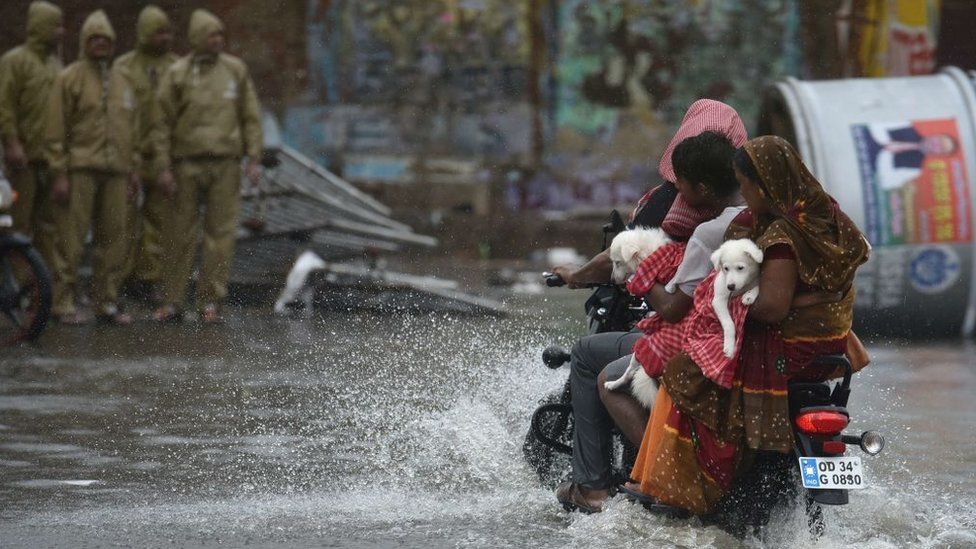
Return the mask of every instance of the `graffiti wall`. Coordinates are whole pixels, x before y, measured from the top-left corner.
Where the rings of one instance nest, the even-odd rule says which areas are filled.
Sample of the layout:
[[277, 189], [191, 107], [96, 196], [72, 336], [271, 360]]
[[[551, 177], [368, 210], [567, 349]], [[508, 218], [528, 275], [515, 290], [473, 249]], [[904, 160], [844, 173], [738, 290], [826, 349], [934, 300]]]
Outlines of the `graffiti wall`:
[[936, 55], [943, 0], [825, 0], [821, 2], [798, 2], [801, 22], [800, 33], [804, 59], [801, 75], [811, 78], [844, 78], [870, 76], [901, 76], [927, 74], [932, 72], [936, 66]]
[[333, 168], [342, 170], [350, 159], [356, 158], [352, 172], [387, 182], [411, 182], [413, 167], [427, 155], [444, 155], [480, 159], [506, 159], [525, 155], [530, 148], [527, 122], [531, 115], [525, 99], [527, 51], [524, 9], [527, 3], [502, 0], [372, 0], [368, 1], [308, 0], [306, 33], [310, 75], [307, 101], [288, 110], [285, 123], [288, 140]]
[[[872, 0], [863, 6], [865, 16], [851, 19], [852, 24], [861, 27], [858, 51], [864, 76], [900, 76], [930, 74], [935, 68], [935, 58], [938, 30], [940, 0]], [[856, 15], [858, 7], [853, 5], [852, 0], [847, 0], [842, 10], [841, 24], [844, 24], [843, 15]]]
[[768, 81], [793, 73], [798, 62], [794, 39], [796, 19], [793, 3], [778, 0], [698, 1], [623, 1], [566, 0], [557, 3], [558, 53], [555, 62], [556, 93], [551, 142], [547, 143], [551, 169], [557, 173], [552, 179], [569, 186], [580, 201], [595, 201], [597, 196], [622, 201], [639, 195], [657, 180], [656, 169], [659, 156], [688, 105], [702, 97], [722, 100], [736, 107], [749, 127], [755, 120], [759, 105], [759, 90]]
[[[809, 76], [811, 52], [832, 52], [870, 74], [912, 74], [932, 70], [939, 0], [836, 0], [827, 8], [789, 0], [306, 0], [307, 91], [303, 100], [285, 112], [286, 139], [320, 161], [356, 180], [403, 184], [423, 183], [428, 157], [478, 162], [487, 168], [519, 166], [518, 177], [506, 177], [505, 201], [513, 208], [566, 208], [629, 203], [658, 181], [655, 165], [688, 104], [703, 96], [727, 102], [739, 111], [749, 130], [755, 125], [763, 87], [788, 75]], [[825, 22], [831, 41], [817, 43]]]

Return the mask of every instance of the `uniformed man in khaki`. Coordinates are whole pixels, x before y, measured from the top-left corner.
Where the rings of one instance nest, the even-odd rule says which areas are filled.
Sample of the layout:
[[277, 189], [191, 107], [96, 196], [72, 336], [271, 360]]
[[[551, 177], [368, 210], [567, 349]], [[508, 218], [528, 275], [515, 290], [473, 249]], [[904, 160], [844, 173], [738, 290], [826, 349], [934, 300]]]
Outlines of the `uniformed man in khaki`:
[[147, 289], [158, 284], [161, 279], [163, 254], [162, 229], [172, 204], [154, 183], [158, 179], [161, 168], [156, 153], [158, 134], [159, 107], [156, 98], [159, 83], [167, 69], [179, 58], [170, 51], [173, 35], [170, 20], [164, 11], [153, 5], [148, 5], [140, 12], [137, 22], [137, 45], [135, 49], [119, 57], [113, 64], [113, 70], [127, 73], [141, 114], [140, 150], [142, 155], [142, 166], [140, 178], [144, 185], [144, 192], [141, 204], [137, 201], [131, 203], [127, 224], [130, 243], [126, 273], [140, 288]]
[[89, 15], [81, 30], [79, 59], [61, 72], [52, 88], [47, 125], [47, 154], [54, 183], [51, 190], [58, 237], [55, 249], [53, 315], [66, 323], [79, 323], [89, 320], [77, 310], [75, 302], [78, 269], [86, 236], [92, 229], [92, 294], [96, 315], [109, 322], [128, 323], [133, 319], [118, 308], [118, 293], [125, 267], [128, 242], [125, 234], [127, 201], [134, 199], [138, 191], [140, 117], [133, 89], [125, 74], [111, 69], [115, 34], [105, 13], [100, 10]]
[[35, 245], [48, 263], [52, 260], [53, 229], [49, 200], [49, 178], [44, 152], [44, 143], [49, 91], [62, 67], [58, 51], [64, 34], [62, 12], [58, 7], [45, 1], [34, 1], [28, 7], [27, 28], [27, 39], [25, 43], [7, 52], [0, 60], [0, 135], [4, 148], [5, 172], [19, 196], [12, 209], [15, 230], [34, 237]]
[[259, 160], [262, 146], [262, 135], [258, 99], [246, 66], [241, 60], [224, 53], [224, 28], [220, 20], [206, 10], [196, 10], [191, 17], [189, 32], [192, 53], [176, 62], [165, 75], [160, 85], [159, 100], [163, 116], [160, 153], [170, 168], [163, 171], [159, 183], [161, 188], [174, 194], [174, 207], [167, 255], [163, 294], [164, 303], [153, 316], [159, 321], [180, 319], [199, 239], [195, 231], [202, 206], [205, 210], [203, 222], [202, 261], [196, 291], [198, 306], [203, 322], [219, 322], [221, 318], [219, 307], [226, 295], [230, 268], [233, 258], [240, 206], [241, 159], [247, 157], [246, 174], [254, 185], [260, 176]]

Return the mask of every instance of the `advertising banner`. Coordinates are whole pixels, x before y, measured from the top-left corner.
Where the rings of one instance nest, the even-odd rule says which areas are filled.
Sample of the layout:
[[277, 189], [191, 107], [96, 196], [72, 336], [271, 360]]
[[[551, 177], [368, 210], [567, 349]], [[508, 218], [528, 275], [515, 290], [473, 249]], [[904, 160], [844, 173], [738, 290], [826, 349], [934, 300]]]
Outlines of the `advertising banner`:
[[939, 119], [851, 125], [851, 129], [856, 147], [863, 192], [865, 215], [865, 231], [873, 246], [884, 246], [911, 244], [967, 243], [972, 240], [971, 212], [966, 169], [956, 119]]

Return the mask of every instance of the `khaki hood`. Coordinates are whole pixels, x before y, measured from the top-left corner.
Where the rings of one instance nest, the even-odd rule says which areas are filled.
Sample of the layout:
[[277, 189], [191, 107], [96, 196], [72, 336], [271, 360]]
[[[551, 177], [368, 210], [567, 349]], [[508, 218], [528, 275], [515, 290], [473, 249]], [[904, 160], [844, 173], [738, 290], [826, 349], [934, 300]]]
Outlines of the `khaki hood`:
[[27, 43], [33, 49], [43, 50], [48, 49], [57, 28], [63, 24], [63, 17], [62, 10], [50, 2], [39, 0], [31, 3], [28, 9], [27, 22]]
[[172, 25], [169, 18], [163, 10], [154, 5], [147, 5], [139, 14], [137, 22], [137, 43], [140, 48], [145, 48], [154, 34], [163, 29], [168, 28]]
[[81, 29], [79, 57], [82, 58], [86, 57], [86, 50], [85, 46], [89, 39], [94, 36], [101, 36], [109, 38], [114, 42], [116, 38], [114, 30], [106, 14], [103, 10], [97, 10], [89, 15], [86, 19]]
[[224, 32], [224, 26], [220, 19], [210, 12], [203, 9], [197, 9], [192, 14], [189, 26], [189, 40], [191, 47], [195, 53], [203, 53], [205, 49], [206, 40], [213, 32]]

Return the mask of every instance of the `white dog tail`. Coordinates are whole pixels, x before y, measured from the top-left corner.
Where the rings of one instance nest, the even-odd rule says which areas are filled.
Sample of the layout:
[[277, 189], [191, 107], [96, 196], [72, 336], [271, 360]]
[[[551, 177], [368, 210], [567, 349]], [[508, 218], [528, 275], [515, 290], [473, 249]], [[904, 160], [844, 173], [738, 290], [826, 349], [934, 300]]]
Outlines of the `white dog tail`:
[[639, 368], [634, 374], [631, 384], [631, 394], [647, 409], [652, 409], [658, 390], [658, 385], [656, 381], [647, 375], [643, 368]]

